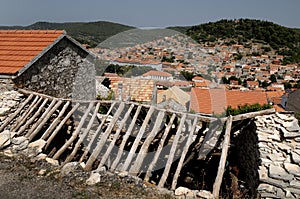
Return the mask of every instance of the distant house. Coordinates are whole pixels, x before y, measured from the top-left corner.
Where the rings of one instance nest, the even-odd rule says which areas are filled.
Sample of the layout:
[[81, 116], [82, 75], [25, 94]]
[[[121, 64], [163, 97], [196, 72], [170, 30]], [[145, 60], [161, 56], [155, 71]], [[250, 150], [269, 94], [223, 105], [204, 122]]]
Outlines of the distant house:
[[259, 86], [259, 82], [255, 81], [247, 81], [246, 84], [247, 88], [251, 89], [249, 90], [254, 90], [258, 88]]
[[20, 88], [24, 88], [56, 97], [62, 98], [93, 99], [96, 97], [95, 79], [95, 68], [93, 62], [94, 56], [90, 53], [76, 41], [67, 35], [65, 31], [57, 30], [0, 30], [0, 78], [11, 78], [15, 85]]
[[250, 104], [255, 104], [257, 103], [261, 105], [268, 104], [267, 98], [265, 92], [256, 92], [252, 91], [246, 92], [237, 90], [215, 89], [209, 89], [193, 88], [191, 94], [190, 110], [194, 110], [196, 112], [206, 114], [220, 114], [224, 112], [229, 105], [233, 108], [237, 108], [240, 105]]
[[288, 94], [288, 96], [286, 106], [286, 110], [289, 111], [293, 111], [299, 113], [300, 113], [300, 89], [297, 90], [293, 92]]
[[172, 109], [178, 111], [186, 111], [188, 110], [188, 106], [190, 99], [190, 95], [185, 92], [178, 87], [176, 86], [174, 86], [170, 88], [169, 89], [158, 92], [157, 97], [157, 103], [159, 107], [164, 108]]
[[172, 74], [165, 72], [153, 70], [152, 70], [150, 71], [149, 71], [143, 74], [142, 77], [142, 78], [146, 79], [159, 80], [173, 80]]

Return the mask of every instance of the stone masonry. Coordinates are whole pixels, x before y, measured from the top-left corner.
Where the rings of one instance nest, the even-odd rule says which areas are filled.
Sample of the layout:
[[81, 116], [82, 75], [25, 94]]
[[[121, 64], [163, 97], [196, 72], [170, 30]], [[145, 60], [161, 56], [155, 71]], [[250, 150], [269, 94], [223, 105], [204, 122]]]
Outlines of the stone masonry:
[[91, 99], [95, 99], [96, 95], [95, 74], [95, 69], [92, 58], [88, 53], [72, 42], [66, 37], [64, 37], [47, 52], [37, 61], [31, 65], [28, 69], [14, 80], [14, 83], [19, 87], [24, 88], [59, 98], [64, 98], [83, 99], [87, 100]]

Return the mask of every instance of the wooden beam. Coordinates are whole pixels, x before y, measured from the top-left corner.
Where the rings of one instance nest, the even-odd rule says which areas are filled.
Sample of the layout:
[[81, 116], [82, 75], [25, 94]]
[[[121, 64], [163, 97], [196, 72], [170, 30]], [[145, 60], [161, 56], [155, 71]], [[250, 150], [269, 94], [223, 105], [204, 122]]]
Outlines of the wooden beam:
[[55, 128], [58, 124], [61, 118], [69, 106], [71, 102], [69, 101], [67, 101], [60, 112], [59, 113], [59, 114], [44, 133], [41, 138], [41, 139], [46, 140], [49, 136], [51, 133]]
[[166, 181], [170, 171], [171, 166], [173, 162], [174, 157], [176, 152], [177, 145], [180, 137], [183, 126], [184, 125], [187, 114], [185, 113], [184, 113], [181, 118], [180, 123], [179, 125], [173, 141], [166, 165], [166, 166], [163, 173], [158, 185], [159, 187], [163, 187]]
[[277, 111], [273, 108], [269, 109], [268, 109], [260, 111], [247, 113], [234, 116], [232, 116], [232, 121], [236, 121], [248, 119], [263, 115], [266, 115], [275, 113]]
[[113, 139], [110, 144], [108, 148], [105, 153], [101, 159], [101, 160], [98, 166], [98, 169], [100, 169], [105, 163], [115, 144], [115, 143], [117, 140], [121, 132], [121, 131], [127, 120], [130, 115], [131, 112], [134, 107], [134, 103], [133, 105], [132, 103], [128, 110], [118, 127], [118, 128], [115, 134], [114, 135]]
[[0, 128], [0, 132], [2, 132], [7, 125], [18, 115], [33, 97], [35, 95], [31, 94], [30, 94], [28, 98], [22, 103], [21, 104], [19, 108], [4, 121]]
[[232, 122], [233, 117], [230, 115], [227, 120], [226, 125], [226, 129], [223, 143], [221, 156], [218, 169], [217, 176], [214, 183], [213, 188], [213, 194], [214, 198], [219, 198], [219, 193], [222, 181], [225, 168], [226, 161], [229, 147], [230, 143], [230, 137]]
[[176, 189], [177, 181], [183, 165], [185, 158], [189, 148], [192, 143], [193, 139], [193, 135], [195, 131], [198, 120], [198, 119], [199, 118], [195, 117], [192, 128], [191, 127], [190, 132], [189, 134], [185, 145], [179, 161], [175, 174], [174, 173], [171, 189], [174, 190]]
[[93, 107], [94, 103], [92, 102], [91, 102], [86, 110], [79, 123], [74, 133], [72, 133], [72, 135], [68, 141], [59, 149], [53, 157], [53, 159], [57, 160], [61, 155], [67, 148], [68, 147], [72, 144], [75, 139], [76, 139], [80, 132], [82, 127], [84, 124], [90, 112], [92, 107]]
[[28, 118], [30, 114], [34, 111], [37, 106], [42, 100], [44, 98], [40, 98], [39, 96], [36, 96], [32, 103], [29, 106], [23, 113], [14, 123], [14, 125], [9, 129], [11, 130], [9, 131], [16, 132], [19, 128]]
[[100, 104], [100, 102], [98, 102], [95, 109], [94, 108], [94, 112], [89, 122], [87, 127], [84, 132], [80, 135], [78, 141], [77, 141], [73, 150], [69, 156], [67, 158], [64, 163], [68, 163], [69, 162], [73, 159], [77, 152], [80, 146], [86, 137], [92, 126], [99, 110]]
[[98, 136], [99, 132], [101, 131], [104, 124], [107, 118], [110, 114], [113, 109], [114, 105], [115, 107], [116, 102], [114, 102], [110, 107], [108, 111], [104, 117], [103, 118], [101, 122], [96, 131], [89, 142], [87, 147], [84, 150], [84, 152], [79, 161], [80, 162], [82, 162], [85, 158], [89, 151], [90, 151], [93, 144]]
[[107, 138], [111, 132], [113, 128], [118, 120], [125, 106], [124, 102], [121, 102], [121, 103], [112, 120], [109, 124], [107, 128], [103, 134], [102, 134], [98, 143], [96, 147], [89, 158], [86, 164], [85, 169], [86, 170], [91, 170], [93, 164], [97, 158], [99, 154], [100, 154], [105, 143], [107, 139]]
[[39, 116], [44, 107], [48, 101], [48, 99], [44, 99], [44, 100], [40, 107], [39, 108], [32, 117], [28, 120], [27, 121], [25, 124], [26, 125], [24, 125], [18, 130], [17, 135], [21, 135], [31, 123], [35, 120], [37, 116]]
[[164, 111], [160, 111], [157, 117], [153, 128], [149, 135], [147, 137], [143, 144], [137, 157], [132, 167], [130, 168], [129, 173], [133, 175], [137, 175], [145, 157], [146, 157], [148, 150], [149, 147], [151, 143], [159, 131], [159, 127], [160, 128], [163, 121], [163, 117], [164, 117], [165, 113]]
[[110, 171], [114, 171], [119, 163], [120, 160], [124, 151], [124, 148], [127, 141], [129, 137], [130, 136], [133, 129], [136, 124], [136, 121], [141, 110], [142, 107], [143, 106], [139, 105], [130, 124], [124, 136], [120, 146], [118, 150], [117, 156], [116, 157], [110, 168]]
[[171, 129], [175, 118], [176, 118], [176, 114], [174, 113], [173, 113], [169, 122], [163, 134], [159, 143], [159, 145], [152, 161], [149, 166], [144, 179], [145, 181], [149, 181], [150, 176], [152, 171], [153, 171], [154, 166], [155, 166], [161, 152], [163, 148], [165, 141], [168, 136], [169, 133]]
[[31, 141], [38, 133], [42, 128], [44, 125], [58, 108], [60, 107], [63, 101], [59, 100], [53, 107], [49, 106], [47, 110], [46, 110], [44, 115], [41, 117], [41, 121], [39, 121], [35, 124], [39, 124], [38, 125], [35, 129], [30, 135], [29, 137], [29, 141]]
[[126, 171], [129, 166], [130, 165], [134, 155], [135, 155], [136, 150], [139, 144], [141, 139], [143, 136], [149, 121], [154, 111], [154, 106], [151, 106], [150, 109], [149, 109], [145, 119], [138, 133], [136, 138], [135, 139], [133, 144], [128, 155], [122, 168], [123, 171]]
[[71, 116], [78, 108], [80, 105], [80, 103], [78, 103], [71, 109], [70, 113], [69, 111], [68, 113], [60, 123], [55, 129], [54, 131], [46, 141], [47, 143], [45, 147], [45, 149], [47, 149], [54, 138], [66, 122]]

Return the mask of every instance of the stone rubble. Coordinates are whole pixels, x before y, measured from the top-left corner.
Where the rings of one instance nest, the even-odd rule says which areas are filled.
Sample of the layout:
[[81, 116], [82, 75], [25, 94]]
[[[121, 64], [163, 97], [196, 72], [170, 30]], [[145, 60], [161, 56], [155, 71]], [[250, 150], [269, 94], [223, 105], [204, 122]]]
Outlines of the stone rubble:
[[300, 141], [298, 137], [300, 137], [300, 128], [296, 119], [291, 113], [277, 113], [273, 114], [256, 117], [257, 134], [259, 142], [258, 144], [259, 148], [261, 162], [259, 168], [259, 177], [260, 183], [257, 190], [259, 194], [262, 198], [300, 198], [300, 150], [297, 149], [300, 145]]

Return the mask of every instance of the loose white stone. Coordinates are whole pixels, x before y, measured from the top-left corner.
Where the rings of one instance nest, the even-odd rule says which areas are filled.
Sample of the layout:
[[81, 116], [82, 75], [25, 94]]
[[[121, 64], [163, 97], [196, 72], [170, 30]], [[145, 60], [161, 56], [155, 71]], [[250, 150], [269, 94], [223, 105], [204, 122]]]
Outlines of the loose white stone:
[[100, 182], [100, 177], [101, 177], [99, 173], [93, 172], [92, 172], [90, 176], [87, 180], [86, 182], [88, 185], [92, 185], [96, 184]]
[[10, 145], [11, 141], [11, 135], [10, 131], [6, 130], [1, 133], [0, 134], [0, 149], [1, 149]]
[[59, 166], [59, 164], [58, 160], [54, 160], [54, 159], [47, 157], [45, 160], [49, 163], [55, 166]]
[[201, 191], [198, 191], [196, 195], [199, 197], [206, 199], [213, 199], [214, 198], [212, 193], [208, 191], [204, 190], [199, 190]]
[[278, 166], [270, 165], [269, 172], [269, 176], [272, 178], [288, 181], [291, 181], [294, 177], [294, 176], [286, 172], [282, 167]]
[[28, 147], [29, 148], [35, 149], [38, 153], [41, 153], [44, 146], [45, 146], [46, 142], [45, 140], [41, 139], [37, 140], [36, 141], [29, 144]]
[[284, 163], [284, 167], [288, 172], [288, 173], [292, 174], [296, 176], [300, 176], [300, 167], [298, 165], [289, 163]]

